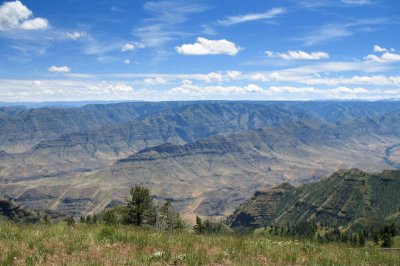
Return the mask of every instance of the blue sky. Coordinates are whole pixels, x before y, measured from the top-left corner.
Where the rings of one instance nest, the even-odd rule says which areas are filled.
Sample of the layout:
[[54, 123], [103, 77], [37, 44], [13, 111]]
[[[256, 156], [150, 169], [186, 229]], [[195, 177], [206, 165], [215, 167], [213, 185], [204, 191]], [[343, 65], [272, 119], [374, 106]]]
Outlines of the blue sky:
[[251, 100], [378, 99], [398, 98], [400, 93], [400, 3], [396, 0], [336, 0], [224, 1], [77, 1], [24, 0], [0, 2], [0, 101], [121, 100], [202, 100], [206, 99]]

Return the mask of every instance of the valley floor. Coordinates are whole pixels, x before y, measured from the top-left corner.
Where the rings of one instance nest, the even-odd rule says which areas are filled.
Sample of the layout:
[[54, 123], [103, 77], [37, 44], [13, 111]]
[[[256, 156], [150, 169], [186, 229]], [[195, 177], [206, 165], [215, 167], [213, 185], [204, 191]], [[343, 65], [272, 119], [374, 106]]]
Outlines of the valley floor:
[[64, 223], [49, 225], [18, 225], [0, 220], [0, 265], [149, 265], [400, 265], [400, 251], [385, 251], [375, 247], [361, 248], [340, 244], [320, 244], [316, 242], [294, 240], [286, 238], [268, 237], [257, 235], [198, 235], [187, 232], [159, 232], [123, 226], [92, 225], [80, 224], [68, 225]]

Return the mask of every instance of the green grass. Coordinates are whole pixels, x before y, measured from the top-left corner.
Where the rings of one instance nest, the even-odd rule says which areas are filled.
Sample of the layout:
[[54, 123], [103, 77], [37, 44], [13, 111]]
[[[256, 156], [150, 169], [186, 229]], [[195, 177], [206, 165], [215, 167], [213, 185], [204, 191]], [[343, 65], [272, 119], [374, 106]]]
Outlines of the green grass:
[[320, 244], [309, 241], [298, 241], [284, 238], [270, 237], [259, 235], [198, 235], [188, 232], [160, 232], [123, 226], [76, 224], [70, 227], [64, 223], [49, 225], [18, 225], [7, 222], [0, 221], [0, 265], [129, 265], [297, 265], [399, 265], [400, 259], [400, 252], [385, 252], [377, 248], [357, 248], [341, 244]]

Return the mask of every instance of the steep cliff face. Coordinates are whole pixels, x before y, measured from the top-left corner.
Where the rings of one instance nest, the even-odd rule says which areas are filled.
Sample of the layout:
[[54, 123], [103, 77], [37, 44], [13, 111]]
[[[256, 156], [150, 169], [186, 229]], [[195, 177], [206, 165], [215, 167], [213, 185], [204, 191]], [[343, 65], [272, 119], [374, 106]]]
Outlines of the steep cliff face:
[[16, 153], [25, 152], [40, 142], [54, 139], [69, 133], [82, 132], [98, 129], [104, 126], [133, 120], [139, 117], [170, 108], [176, 108], [190, 103], [169, 102], [157, 103], [125, 103], [101, 105], [88, 105], [83, 107], [73, 108], [59, 108], [55, 107], [47, 108], [27, 109], [20, 107], [2, 107], [0, 110], [0, 150], [4, 150], [11, 153]]
[[377, 224], [387, 221], [400, 220], [400, 171], [385, 171], [379, 174], [371, 174], [355, 169], [350, 170], [341, 170], [326, 178], [311, 184], [304, 185], [296, 188], [286, 185], [255, 193], [253, 197], [241, 205], [227, 220], [232, 227], [251, 227], [256, 228], [273, 224], [284, 226], [288, 223], [296, 223], [308, 221], [321, 222], [325, 225], [332, 227], [353, 227]]

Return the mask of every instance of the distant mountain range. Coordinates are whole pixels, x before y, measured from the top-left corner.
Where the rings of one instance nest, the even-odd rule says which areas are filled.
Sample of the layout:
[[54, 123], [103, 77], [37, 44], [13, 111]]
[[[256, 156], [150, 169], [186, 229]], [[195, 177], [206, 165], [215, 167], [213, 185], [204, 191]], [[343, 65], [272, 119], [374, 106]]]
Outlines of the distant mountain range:
[[314, 222], [323, 224], [329, 227], [340, 227], [348, 229], [355, 229], [376, 226], [395, 221], [400, 222], [400, 171], [385, 171], [381, 173], [372, 174], [355, 169], [349, 170], [339, 170], [330, 176], [319, 181], [301, 186], [296, 188], [288, 183], [284, 183], [271, 189], [256, 191], [253, 197], [242, 204], [227, 220], [231, 227], [250, 227], [255, 228], [274, 225], [279, 226], [285, 226], [289, 223]]
[[28, 109], [21, 107], [0, 107], [0, 151], [0, 190], [1, 194], [35, 210], [47, 209], [58, 210], [75, 216], [95, 212], [122, 202], [130, 186], [137, 184], [148, 186], [156, 198], [166, 198], [171, 200], [187, 219], [192, 219], [196, 213], [204, 217], [223, 218], [232, 213], [235, 208], [259, 188], [266, 188], [286, 182], [298, 185], [314, 181], [339, 169], [356, 167], [368, 171], [378, 171], [398, 168], [400, 161], [400, 103], [395, 101], [381, 102], [246, 102], [207, 101], [203, 102], [168, 102], [152, 103], [140, 102], [94, 105], [72, 108], [46, 108]]

